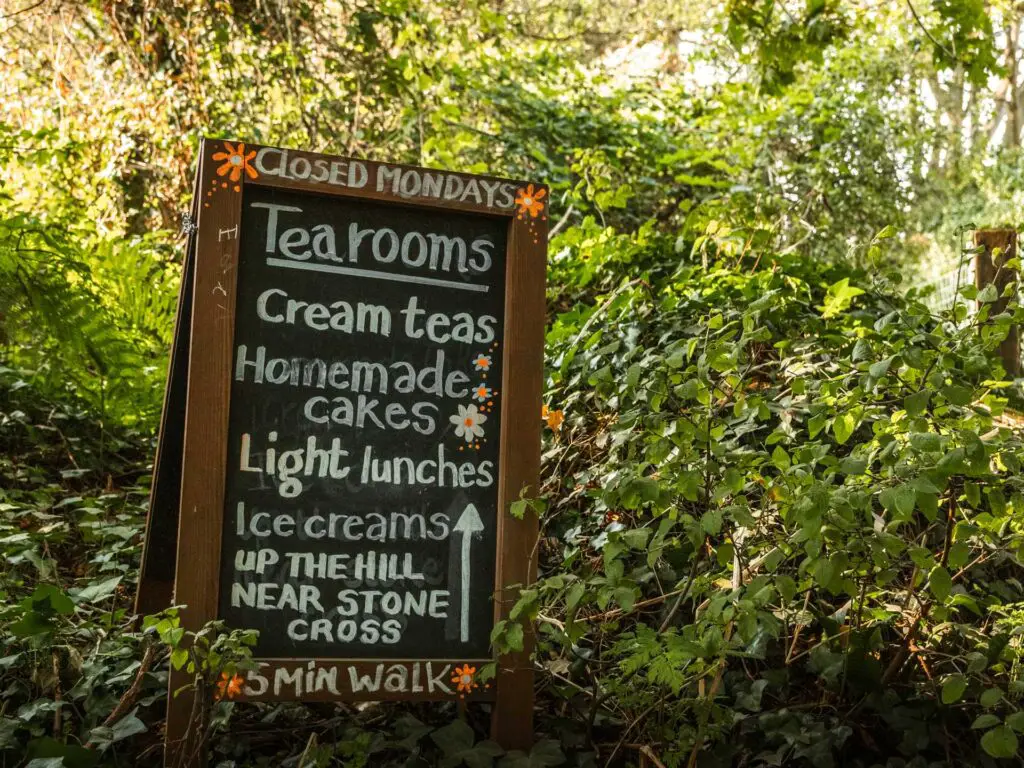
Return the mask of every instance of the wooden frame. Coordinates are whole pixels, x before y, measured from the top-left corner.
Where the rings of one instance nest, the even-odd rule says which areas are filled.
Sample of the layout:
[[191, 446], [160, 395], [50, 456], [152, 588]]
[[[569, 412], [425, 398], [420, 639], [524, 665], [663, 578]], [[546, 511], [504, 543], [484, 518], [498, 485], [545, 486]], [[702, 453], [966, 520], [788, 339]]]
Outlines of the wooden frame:
[[[235, 314], [243, 185], [256, 184], [280, 189], [357, 198], [439, 210], [465, 211], [501, 217], [509, 223], [505, 281], [501, 431], [499, 447], [498, 513], [495, 620], [506, 617], [517, 596], [516, 585], [532, 582], [536, 573], [537, 519], [516, 520], [507, 511], [523, 493], [537, 493], [539, 470], [547, 224], [543, 206], [529, 210], [511, 200], [500, 207], [495, 195], [478, 194], [455, 200], [414, 196], [394, 178], [429, 173], [458, 178], [465, 187], [485, 181], [521, 191], [528, 183], [342, 158], [206, 139], [200, 150], [191, 316], [188, 329], [188, 377], [184, 424], [176, 562], [174, 570], [174, 602], [188, 606], [181, 611], [182, 627], [194, 632], [217, 616], [226, 477], [231, 374], [234, 351]], [[528, 749], [532, 741], [532, 637], [528, 637], [524, 651], [499, 658], [494, 689], [475, 693], [470, 699], [493, 699], [492, 736], [507, 749]], [[183, 741], [194, 717], [192, 696], [172, 694], [193, 681], [184, 672], [171, 672], [166, 738], [168, 764], [199, 764], [199, 745]], [[153, 611], [167, 591], [145, 581], [145, 568], [140, 590], [140, 608]], [[222, 163], [225, 147], [243, 157], [243, 171], [235, 182]], [[344, 183], [354, 167], [366, 170], [370, 182], [355, 190]], [[311, 178], [302, 179], [273, 174], [264, 157], [279, 169], [306, 171]], [[266, 659], [267, 669], [305, 664], [308, 659]], [[544, 187], [535, 184], [529, 196], [538, 200], [545, 196]], [[344, 661], [349, 667], [370, 664], [372, 660]], [[367, 699], [406, 698], [377, 693]], [[171, 429], [170, 417], [165, 413], [161, 430]], [[338, 699], [332, 696], [302, 696], [306, 699]]]

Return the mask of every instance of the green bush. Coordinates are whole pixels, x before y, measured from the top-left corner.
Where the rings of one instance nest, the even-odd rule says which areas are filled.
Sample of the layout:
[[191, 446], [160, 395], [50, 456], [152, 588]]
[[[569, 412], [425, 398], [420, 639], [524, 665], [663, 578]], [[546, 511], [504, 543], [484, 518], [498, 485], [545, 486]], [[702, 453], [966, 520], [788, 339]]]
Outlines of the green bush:
[[[153, 3], [28, 4], [2, 20], [12, 62], [0, 65], [12, 95], [0, 107], [0, 136], [0, 763], [33, 767], [147, 764], [159, 749], [169, 664], [197, 667], [203, 687], [217, 685], [217, 670], [244, 669], [247, 634], [206, 632], [199, 657], [186, 651], [173, 612], [141, 619], [130, 614], [181, 259], [180, 224], [199, 135], [210, 134], [455, 169], [543, 179], [551, 184], [546, 424], [542, 487], [513, 512], [541, 515], [541, 577], [493, 636], [497, 648], [520, 648], [532, 628], [537, 637], [537, 742], [529, 752], [505, 754], [487, 738], [487, 713], [480, 707], [215, 704], [208, 743], [216, 766], [483, 766], [867, 766], [995, 765], [1018, 754], [1021, 712], [1022, 424], [1006, 405], [1018, 395], [992, 354], [1020, 306], [990, 318], [995, 294], [967, 289], [950, 312], [936, 316], [898, 278], [931, 242], [939, 252], [965, 224], [1019, 220], [1020, 149], [990, 152], [1001, 110], [986, 118], [984, 80], [996, 70], [992, 23], [984, 3], [883, 4], [866, 15], [853, 2], [732, 0], [726, 4], [632, 3], [423, 3]], [[600, 56], [654, 38], [679, 47], [652, 78], [617, 77]], [[726, 78], [706, 88], [689, 76], [703, 66]]]
[[[875, 765], [980, 764], [1015, 753], [1021, 725], [1021, 556], [1024, 501], [1020, 423], [1005, 417], [1008, 385], [991, 352], [1021, 308], [990, 318], [991, 301], [968, 321], [964, 300], [941, 318], [895, 287], [899, 275], [880, 268], [869, 274], [766, 253], [719, 260], [706, 269], [679, 258], [665, 238], [623, 238], [614, 250], [631, 258], [604, 267], [621, 276], [617, 287], [596, 301], [556, 316], [548, 334], [548, 410], [562, 410], [565, 422], [550, 432], [544, 459], [544, 577], [525, 594], [518, 615], [537, 621], [547, 703], [573, 714], [565, 729], [604, 760], [630, 743], [652, 745], [666, 765]], [[565, 270], [588, 270], [592, 255], [581, 247]], [[887, 231], [871, 246], [871, 258], [883, 261]], [[555, 273], [554, 294], [574, 276]]]

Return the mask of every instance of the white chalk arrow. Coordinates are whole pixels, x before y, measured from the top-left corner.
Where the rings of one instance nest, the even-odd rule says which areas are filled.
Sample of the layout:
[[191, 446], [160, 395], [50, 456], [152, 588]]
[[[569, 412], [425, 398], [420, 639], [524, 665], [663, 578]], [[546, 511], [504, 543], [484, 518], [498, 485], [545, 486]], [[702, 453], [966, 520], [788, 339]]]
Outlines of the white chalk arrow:
[[453, 527], [453, 531], [462, 533], [461, 552], [461, 631], [460, 636], [461, 642], [468, 642], [469, 638], [470, 565], [470, 549], [473, 538], [485, 529], [476, 507], [470, 502], [466, 507]]

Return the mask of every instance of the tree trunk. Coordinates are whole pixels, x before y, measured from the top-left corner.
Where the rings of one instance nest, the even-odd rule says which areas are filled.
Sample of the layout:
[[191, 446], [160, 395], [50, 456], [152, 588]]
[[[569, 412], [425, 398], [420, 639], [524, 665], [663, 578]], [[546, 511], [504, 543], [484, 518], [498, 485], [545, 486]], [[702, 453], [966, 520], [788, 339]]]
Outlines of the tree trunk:
[[1018, 60], [1017, 56], [1019, 29], [1019, 20], [1015, 15], [1005, 29], [1006, 36], [1005, 65], [1007, 73], [1005, 97], [1007, 112], [1007, 124], [1003, 139], [1003, 146], [1010, 148], [1015, 148], [1020, 146], [1022, 119], [1024, 112], [1024, 106], [1018, 84]]

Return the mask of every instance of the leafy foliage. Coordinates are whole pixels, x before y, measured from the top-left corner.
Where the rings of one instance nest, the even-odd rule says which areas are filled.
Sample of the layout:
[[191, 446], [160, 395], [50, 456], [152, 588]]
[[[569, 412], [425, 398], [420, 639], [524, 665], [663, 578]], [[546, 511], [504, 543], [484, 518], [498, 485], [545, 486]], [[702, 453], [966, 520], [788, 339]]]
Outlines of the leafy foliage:
[[[528, 615], [538, 618], [547, 667], [570, 672], [553, 686], [581, 711], [580, 738], [591, 742], [599, 714], [609, 723], [635, 724], [630, 739], [667, 745], [662, 757], [677, 765], [710, 749], [724, 765], [746, 755], [819, 765], [857, 741], [845, 764], [872, 765], [896, 753], [929, 761], [977, 747], [948, 739], [973, 707], [995, 708], [993, 726], [1019, 711], [1021, 686], [1012, 636], [984, 622], [993, 606], [1022, 599], [1014, 574], [1022, 539], [1015, 513], [1022, 504], [1020, 434], [1002, 419], [1007, 399], [989, 354], [1012, 320], [1024, 316], [1019, 306], [977, 332], [986, 312], [963, 324], [963, 303], [941, 317], [895, 290], [898, 272], [862, 273], [763, 254], [719, 261], [708, 271], [683, 262], [669, 275], [623, 271], [618, 288], [602, 303], [560, 315], [549, 332], [549, 398], [570, 414], [548, 450], [548, 575], [523, 596]], [[776, 743], [768, 732], [820, 733], [804, 745]], [[934, 681], [945, 677], [944, 704], [967, 700], [958, 707], [936, 708]], [[964, 656], [979, 654], [970, 677], [957, 677]], [[1001, 730], [980, 744], [993, 755], [1003, 746]], [[596, 692], [589, 701], [577, 693], [591, 684]], [[656, 239], [645, 250], [671, 249]], [[573, 284], [571, 271], [553, 284]]]
[[[219, 765], [352, 766], [832, 765], [865, 766], [993, 765], [1017, 755], [1023, 726], [1021, 647], [1024, 489], [1018, 383], [1008, 381], [993, 351], [1024, 314], [1010, 285], [1007, 309], [996, 312], [997, 291], [963, 286], [950, 308], [936, 312], [907, 278], [926, 251], [943, 251], [966, 224], [1014, 224], [1021, 218], [1020, 125], [998, 103], [1020, 101], [1014, 82], [986, 96], [987, 81], [1005, 76], [996, 30], [1020, 30], [1017, 10], [973, 1], [860, 5], [850, 0], [736, 0], [703, 8], [654, 0], [639, 13], [633, 3], [389, 3], [43, 3], [1, 19], [0, 66], [8, 96], [0, 107], [0, 509], [0, 756], [32, 766], [138, 765], [155, 758], [171, 666], [191, 672], [195, 691], [221, 694], [209, 714], [206, 745]], [[188, 636], [174, 611], [136, 618], [130, 608], [182, 253], [179, 228], [198, 137], [207, 134], [545, 180], [552, 184], [545, 440], [542, 493], [513, 503], [511, 514], [540, 516], [542, 577], [491, 635], [496, 650], [513, 650], [537, 636], [537, 744], [508, 754], [487, 738], [487, 711], [446, 706], [244, 705], [231, 701], [233, 675], [248, 668], [252, 634], [215, 623]], [[659, 49], [657, 70], [634, 76], [622, 55]], [[956, 266], [975, 254], [946, 252]]]
[[[79, 399], [99, 415], [99, 424], [151, 425], [158, 413], [175, 302], [177, 279], [166, 260], [169, 250], [161, 237], [150, 236], [119, 240], [102, 236], [73, 197], [63, 194], [44, 212], [17, 203], [9, 191], [10, 184], [0, 180], [0, 200], [4, 205], [0, 228], [0, 300], [5, 308], [0, 329], [10, 348], [10, 360], [31, 371], [48, 392], [63, 392]], [[0, 127], [0, 161], [13, 175], [35, 172], [55, 162], [65, 169], [79, 158], [76, 146], [68, 144], [44, 148], [54, 138], [47, 133], [16, 132]], [[14, 159], [10, 149], [23, 141], [41, 146]]]

